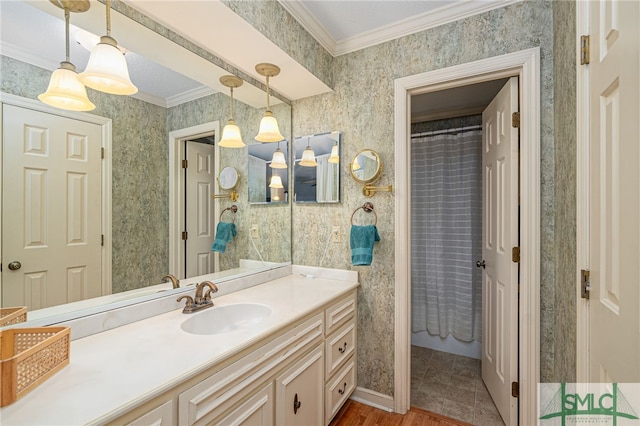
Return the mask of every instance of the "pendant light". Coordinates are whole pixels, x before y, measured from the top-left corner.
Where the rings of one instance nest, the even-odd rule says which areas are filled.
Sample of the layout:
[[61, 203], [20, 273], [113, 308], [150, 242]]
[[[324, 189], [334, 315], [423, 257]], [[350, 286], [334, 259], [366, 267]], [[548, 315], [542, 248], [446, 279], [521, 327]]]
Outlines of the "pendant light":
[[339, 163], [339, 156], [338, 149], [339, 151], [338, 144], [338, 143], [337, 140], [332, 148], [330, 156], [328, 160], [329, 163]]
[[258, 73], [266, 77], [267, 108], [261, 121], [258, 135], [255, 136], [255, 140], [259, 142], [279, 142], [285, 139], [283, 135], [280, 133], [277, 121], [270, 109], [269, 80], [270, 77], [277, 76], [280, 72], [280, 68], [275, 65], [267, 63], [259, 63], [255, 68]]
[[55, 5], [64, 9], [65, 21], [66, 60], [60, 63], [60, 67], [52, 73], [48, 87], [45, 93], [38, 95], [38, 99], [44, 103], [62, 109], [76, 111], [89, 111], [95, 109], [95, 105], [88, 99], [85, 86], [79, 81], [75, 66], [70, 61], [69, 36], [69, 28], [70, 12], [84, 12], [89, 9], [90, 4], [88, 0], [82, 1], [75, 1], [62, 0], [51, 2]]
[[271, 178], [270, 181], [269, 187], [272, 188], [284, 188], [281, 178], [277, 173], [274, 173]]
[[240, 87], [243, 83], [242, 79], [232, 75], [226, 75], [221, 77], [220, 78], [220, 82], [225, 86], [230, 88], [230, 114], [228, 122], [225, 126], [222, 133], [222, 137], [218, 144], [220, 147], [233, 148], [241, 148], [247, 146], [243, 143], [240, 130], [233, 118], [233, 92], [234, 88]]
[[310, 142], [310, 138], [308, 138], [308, 144], [304, 151], [300, 162], [300, 166], [311, 167], [316, 167], [317, 165], [314, 152], [310, 146], [309, 144]]
[[80, 80], [87, 86], [93, 89], [110, 94], [121, 95], [131, 95], [137, 93], [138, 89], [131, 81], [129, 75], [125, 57], [117, 46], [116, 40], [111, 37], [111, 20], [110, 16], [111, 4], [111, 0], [106, 0], [106, 25], [107, 35], [100, 37], [100, 42], [93, 48], [86, 70], [79, 75]]
[[286, 160], [283, 152], [280, 148], [278, 142], [278, 146], [273, 155], [270, 165], [271, 168], [282, 169], [286, 169], [287, 167]]
[[355, 157], [353, 162], [351, 166], [353, 171], [355, 171], [361, 169], [361, 166], [358, 161], [357, 157]]

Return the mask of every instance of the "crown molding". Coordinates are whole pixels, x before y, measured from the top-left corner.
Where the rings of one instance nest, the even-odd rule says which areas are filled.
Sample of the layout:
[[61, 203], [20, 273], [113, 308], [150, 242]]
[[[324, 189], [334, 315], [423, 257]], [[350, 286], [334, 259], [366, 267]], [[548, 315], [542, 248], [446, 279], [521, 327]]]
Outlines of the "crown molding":
[[[48, 60], [39, 56], [29, 53], [22, 48], [10, 43], [0, 41], [0, 54], [44, 69], [51, 71], [55, 70], [60, 67], [60, 63]], [[61, 61], [65, 59], [62, 57]]]
[[179, 94], [166, 98], [165, 107], [170, 108], [187, 102], [218, 93], [216, 90], [206, 86], [200, 86], [193, 89], [188, 90]]
[[469, 0], [464, 0], [418, 15], [341, 40], [337, 41], [329, 34], [319, 22], [300, 1], [284, 0], [278, 0], [281, 5], [334, 57], [346, 54], [415, 33], [463, 19], [492, 10], [505, 7], [523, 0], [489, 0], [485, 1]]

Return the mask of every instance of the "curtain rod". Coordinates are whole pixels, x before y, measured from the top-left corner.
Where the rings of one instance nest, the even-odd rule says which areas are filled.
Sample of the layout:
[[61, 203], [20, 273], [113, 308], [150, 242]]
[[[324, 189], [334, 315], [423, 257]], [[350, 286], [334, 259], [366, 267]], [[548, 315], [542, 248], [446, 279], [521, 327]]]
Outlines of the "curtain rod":
[[482, 125], [472, 125], [474, 126], [469, 126], [450, 129], [440, 130], [411, 134], [410, 138], [416, 138], [426, 136], [430, 136], [451, 133], [456, 133], [469, 131], [474, 130], [482, 129]]

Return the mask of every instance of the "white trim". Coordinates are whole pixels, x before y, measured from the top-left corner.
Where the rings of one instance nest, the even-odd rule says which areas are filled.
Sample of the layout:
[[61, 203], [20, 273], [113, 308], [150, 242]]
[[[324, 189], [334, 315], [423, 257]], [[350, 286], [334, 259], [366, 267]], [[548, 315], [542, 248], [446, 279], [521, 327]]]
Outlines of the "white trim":
[[0, 41], [0, 50], [1, 54], [19, 61], [27, 63], [49, 71], [55, 70], [60, 66], [60, 62], [55, 62], [33, 54], [20, 47], [5, 41]]
[[[590, 119], [589, 104], [589, 67], [580, 65], [577, 59], [576, 110], [576, 158], [577, 169], [576, 174], [577, 181], [576, 186], [576, 280], [577, 319], [576, 336], [576, 382], [590, 382], [589, 373], [589, 301], [581, 298], [580, 283], [580, 269], [589, 269], [589, 242], [590, 238], [589, 227], [589, 196], [590, 192], [589, 179], [589, 123]], [[589, 33], [589, 2], [576, 2], [576, 52], [580, 52], [580, 35]]]
[[505, 7], [523, 0], [457, 1], [439, 8], [380, 27], [340, 40], [335, 40], [332, 35], [328, 33], [324, 27], [305, 6], [303, 2], [296, 1], [278, 0], [279, 4], [293, 16], [307, 32], [311, 34], [332, 56], [339, 56], [432, 28], [463, 19], [492, 10]]
[[[182, 273], [184, 269], [184, 247], [181, 243], [182, 222], [184, 224], [184, 215], [181, 208], [184, 204], [184, 178], [181, 166], [182, 155], [181, 150], [181, 142], [188, 138], [193, 138], [203, 134], [214, 133], [215, 153], [214, 151], [215, 174], [218, 175], [220, 165], [218, 141], [220, 133], [219, 121], [214, 121], [169, 132], [168, 148], [169, 152], [169, 160], [168, 164], [169, 170], [169, 272], [179, 278], [183, 278]], [[218, 217], [218, 203], [214, 207], [214, 216]], [[215, 260], [216, 270], [219, 264], [217, 255]]]
[[364, 388], [360, 387], [356, 387], [350, 398], [355, 401], [380, 409], [390, 412], [393, 412], [394, 405], [394, 401], [392, 397]]
[[207, 86], [200, 86], [175, 95], [166, 98], [165, 107], [169, 108], [185, 103], [207, 96], [212, 95], [219, 92]]
[[[112, 294], [112, 206], [111, 202], [112, 192], [112, 165], [111, 160], [112, 136], [112, 119], [84, 112], [78, 112], [62, 110], [45, 104], [39, 101], [21, 97], [11, 94], [0, 92], [0, 104], [7, 104], [55, 115], [99, 125], [102, 127], [102, 146], [105, 150], [105, 158], [102, 167], [102, 232], [105, 237], [104, 245], [101, 250], [102, 258], [102, 295]], [[2, 184], [2, 178], [0, 174], [0, 188]]]
[[395, 261], [396, 268], [395, 313], [394, 410], [405, 414], [409, 407], [410, 395], [410, 216], [410, 161], [408, 148], [410, 113], [410, 96], [468, 84], [511, 76], [518, 76], [520, 82], [521, 132], [521, 227], [520, 234], [522, 253], [520, 268], [520, 315], [519, 319], [520, 335], [519, 349], [520, 381], [520, 424], [537, 424], [537, 386], [540, 375], [540, 299], [539, 292], [540, 258], [540, 107], [540, 54], [539, 47], [398, 79], [394, 81], [395, 127]]

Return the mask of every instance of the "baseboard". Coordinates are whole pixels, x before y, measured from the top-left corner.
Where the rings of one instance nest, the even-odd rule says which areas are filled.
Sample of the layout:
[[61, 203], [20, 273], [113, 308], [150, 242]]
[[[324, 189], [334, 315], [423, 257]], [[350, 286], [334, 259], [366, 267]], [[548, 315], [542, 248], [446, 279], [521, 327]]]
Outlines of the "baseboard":
[[357, 387], [354, 391], [350, 398], [351, 399], [358, 402], [377, 408], [390, 412], [394, 412], [394, 399], [390, 396], [386, 395], [361, 387]]

